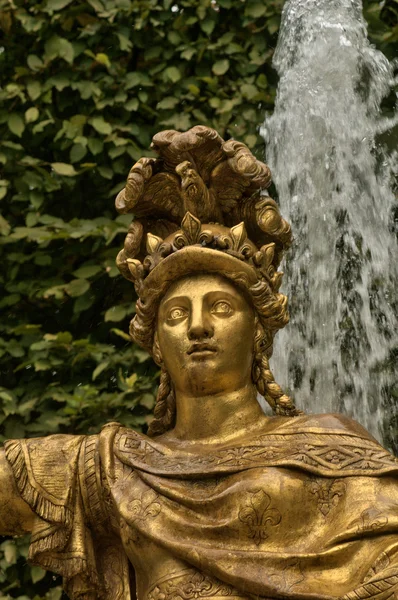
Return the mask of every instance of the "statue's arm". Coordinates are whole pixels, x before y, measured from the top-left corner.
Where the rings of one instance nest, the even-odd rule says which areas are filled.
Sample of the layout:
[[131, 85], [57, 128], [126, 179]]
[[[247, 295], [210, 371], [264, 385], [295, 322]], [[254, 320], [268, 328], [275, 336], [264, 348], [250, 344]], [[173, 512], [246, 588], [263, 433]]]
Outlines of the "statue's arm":
[[21, 497], [18, 491], [12, 470], [6, 458], [4, 449], [0, 447], [0, 535], [18, 535], [30, 532], [33, 527], [33, 523], [35, 516], [26, 502]]

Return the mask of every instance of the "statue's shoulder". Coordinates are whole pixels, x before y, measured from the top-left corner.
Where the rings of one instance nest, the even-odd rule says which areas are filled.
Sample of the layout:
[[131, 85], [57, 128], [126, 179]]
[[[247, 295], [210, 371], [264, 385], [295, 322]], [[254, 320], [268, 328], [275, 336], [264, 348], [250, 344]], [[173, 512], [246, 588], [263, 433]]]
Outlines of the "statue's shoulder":
[[5, 452], [8, 460], [12, 466], [16, 467], [22, 463], [25, 464], [28, 471], [36, 472], [40, 471], [47, 477], [51, 478], [53, 471], [59, 473], [63, 467], [70, 469], [77, 458], [83, 443], [87, 437], [83, 435], [55, 434], [44, 437], [9, 440], [4, 443]]
[[286, 419], [285, 423], [281, 424], [281, 429], [287, 431], [300, 433], [311, 432], [320, 434], [341, 435], [350, 435], [365, 439], [378, 443], [368, 431], [359, 423], [353, 419], [345, 415], [338, 413], [328, 413], [324, 414], [307, 414], [296, 417]]
[[98, 448], [101, 464], [107, 477], [111, 479], [115, 479], [116, 472], [120, 466], [117, 460], [115, 463], [115, 457], [120, 459], [122, 454], [134, 452], [134, 449], [145, 453], [145, 449], [150, 441], [147, 436], [141, 433], [116, 422], [104, 424], [98, 437], [98, 442], [94, 445]]
[[65, 523], [68, 519], [68, 515], [73, 509], [73, 492], [77, 487], [76, 483], [79, 470], [79, 457], [87, 436], [79, 435], [54, 434], [49, 436], [36, 438], [9, 440], [4, 444], [5, 454], [14, 476], [18, 491], [23, 499], [38, 516], [45, 520], [49, 520], [55, 523]]

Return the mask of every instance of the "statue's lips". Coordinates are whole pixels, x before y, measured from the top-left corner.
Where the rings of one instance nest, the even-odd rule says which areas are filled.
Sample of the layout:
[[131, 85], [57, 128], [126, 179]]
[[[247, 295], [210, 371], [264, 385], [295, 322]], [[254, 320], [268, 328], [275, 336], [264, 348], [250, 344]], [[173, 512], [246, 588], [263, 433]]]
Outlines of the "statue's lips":
[[187, 354], [190, 355], [206, 355], [215, 353], [217, 351], [214, 345], [209, 344], [205, 343], [206, 344], [195, 343], [188, 349]]

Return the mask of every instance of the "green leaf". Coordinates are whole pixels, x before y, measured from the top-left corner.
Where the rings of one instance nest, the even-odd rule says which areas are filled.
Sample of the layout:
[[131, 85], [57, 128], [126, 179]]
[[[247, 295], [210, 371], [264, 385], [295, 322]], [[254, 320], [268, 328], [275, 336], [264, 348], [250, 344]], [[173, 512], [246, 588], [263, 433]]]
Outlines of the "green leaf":
[[45, 43], [45, 57], [48, 62], [58, 57], [63, 59], [70, 64], [73, 63], [74, 57], [74, 50], [73, 46], [67, 39], [54, 35]]
[[217, 112], [220, 114], [224, 114], [232, 112], [236, 104], [236, 99], [227, 99], [221, 101]]
[[26, 123], [29, 123], [33, 122], [37, 120], [39, 116], [39, 110], [35, 107], [30, 107], [25, 113], [25, 119]]
[[125, 109], [131, 111], [137, 111], [137, 110], [139, 106], [139, 100], [136, 98], [132, 98], [126, 102], [124, 106]]
[[29, 54], [27, 58], [27, 63], [30, 69], [34, 71], [40, 70], [40, 69], [44, 67], [44, 64], [42, 60], [36, 55]]
[[9, 130], [14, 134], [19, 137], [21, 137], [23, 132], [25, 128], [25, 125], [23, 120], [19, 114], [15, 113], [11, 113], [11, 114], [8, 118], [7, 122]]
[[260, 73], [260, 74], [257, 78], [256, 82], [259, 88], [260, 87], [262, 89], [266, 89], [268, 86], [268, 81], [266, 76], [264, 73]]
[[[2, 200], [6, 195], [8, 190], [7, 185], [1, 185], [1, 182], [0, 184], [0, 200]], [[7, 227], [8, 225], [8, 224], [3, 218], [3, 223], [7, 223]]]
[[149, 96], [147, 92], [145, 91], [139, 91], [138, 94], [139, 101], [143, 103], [143, 104], [147, 103]]
[[121, 50], [123, 51], [127, 51], [131, 50], [133, 44], [132, 43], [129, 38], [122, 34], [123, 33], [118, 32], [116, 34], [119, 40], [119, 45]]
[[141, 83], [141, 74], [135, 71], [127, 73], [127, 74], [125, 78], [124, 87], [127, 90], [133, 87], [135, 87]]
[[109, 167], [103, 166], [99, 166], [98, 169], [98, 171], [103, 178], [111, 180], [113, 177], [113, 171]]
[[86, 279], [92, 277], [96, 275], [103, 270], [101, 266], [95, 265], [90, 265], [86, 266], [83, 266], [73, 272], [73, 273], [77, 278], [81, 278]]
[[111, 66], [111, 63], [107, 54], [103, 53], [97, 53], [95, 56], [95, 60], [99, 63], [104, 65], [108, 68], [112, 67]]
[[7, 345], [7, 350], [9, 354], [15, 358], [20, 358], [24, 356], [25, 354], [24, 350], [20, 345], [15, 342], [15, 340], [11, 340]]
[[67, 6], [73, 1], [71, 0], [47, 0], [45, 10], [48, 12], [53, 12], [61, 10]]
[[74, 144], [71, 149], [70, 154], [70, 159], [71, 163], [73, 163], [80, 162], [84, 157], [87, 153], [87, 148], [81, 144]]
[[225, 52], [230, 55], [233, 54], [240, 53], [244, 52], [244, 47], [239, 44], [233, 43], [231, 43], [226, 47]]
[[31, 227], [35, 226], [38, 222], [38, 215], [35, 213], [31, 212], [26, 215], [26, 220], [25, 218], [26, 225], [27, 227]]
[[228, 59], [222, 59], [213, 64], [212, 70], [215, 75], [219, 76], [223, 75], [228, 71], [230, 64]]
[[168, 32], [167, 38], [171, 45], [176, 45], [180, 44], [181, 40], [181, 37], [178, 32], [172, 30]]
[[69, 344], [73, 341], [73, 337], [71, 333], [68, 331], [61, 331], [63, 332], [58, 332], [56, 336], [56, 340], [58, 343], [65, 344]]
[[89, 122], [97, 132], [102, 134], [104, 135], [108, 135], [112, 133], [112, 126], [103, 119], [103, 117], [99, 116], [98, 117], [94, 117], [89, 120]]
[[191, 84], [189, 84], [188, 87], [189, 90], [193, 95], [198, 96], [200, 93], [200, 89], [197, 85]]
[[132, 389], [134, 386], [138, 378], [138, 374], [134, 373], [133, 374], [125, 379], [125, 382], [128, 388]]
[[179, 99], [174, 97], [168, 96], [160, 101], [157, 105], [157, 109], [173, 109], [179, 103]]
[[272, 35], [276, 33], [278, 31], [279, 27], [279, 19], [276, 17], [271, 17], [267, 22], [267, 28], [270, 34]]
[[7, 140], [3, 140], [1, 143], [4, 147], [9, 148], [15, 150], [23, 150], [23, 146], [21, 144], [17, 143]]
[[54, 87], [59, 91], [63, 91], [64, 88], [69, 86], [71, 83], [69, 78], [68, 78], [61, 72], [62, 73], [58, 73], [52, 77], [49, 78], [46, 82], [46, 88], [51, 89], [49, 88]]
[[45, 360], [38, 360], [34, 362], [34, 367], [36, 372], [49, 370], [52, 366], [50, 362]]
[[132, 342], [132, 339], [130, 335], [129, 335], [125, 332], [117, 328], [112, 328], [111, 331], [113, 333], [119, 337], [120, 337], [126, 341], [128, 342]]
[[253, 134], [248, 134], [250, 135], [245, 136], [244, 141], [246, 145], [250, 148], [252, 148], [256, 145], [257, 141], [257, 136]]
[[161, 125], [171, 126], [176, 129], [182, 131], [190, 128], [192, 124], [189, 114], [185, 113], [178, 113], [167, 119], [161, 121]]
[[68, 295], [72, 297], [77, 297], [82, 295], [90, 289], [90, 283], [85, 279], [80, 278], [71, 281], [66, 287], [65, 285], [65, 290]]
[[62, 588], [58, 586], [54, 588], [52, 588], [47, 592], [45, 596], [46, 600], [61, 600], [62, 594], [63, 596]]
[[7, 306], [11, 306], [19, 302], [21, 298], [20, 294], [15, 293], [5, 296], [4, 295], [0, 301], [0, 308], [6, 307]]
[[77, 173], [73, 166], [71, 164], [56, 162], [55, 163], [51, 163], [51, 166], [56, 173], [60, 175], [71, 177], [77, 175]]
[[171, 82], [175, 83], [180, 80], [182, 75], [181, 74], [179, 70], [176, 66], [171, 66], [167, 68], [166, 68], [164, 72], [164, 77], [166, 80], [170, 80]]
[[32, 206], [36, 209], [40, 208], [44, 200], [44, 195], [34, 190], [29, 194], [30, 203], [31, 201]]
[[209, 104], [211, 107], [216, 109], [217, 108], [220, 106], [221, 102], [220, 98], [216, 97], [212, 97], [214, 98], [210, 98], [209, 103]]
[[127, 313], [127, 309], [119, 305], [109, 308], [105, 313], [104, 319], [106, 323], [107, 322], [111, 321], [112, 322], [116, 322], [120, 321], [126, 317]]
[[93, 7], [96, 12], [100, 12], [104, 11], [104, 6], [101, 1], [102, 0], [88, 0], [88, 3]]
[[146, 393], [147, 394], [143, 394], [140, 400], [140, 405], [144, 405], [147, 409], [152, 410], [154, 407], [156, 402], [154, 394], [150, 394]]
[[46, 574], [45, 570], [37, 566], [32, 566], [30, 570], [31, 572], [32, 583], [36, 583], [40, 581], [44, 578]]
[[53, 123], [54, 122], [53, 119], [48, 119], [38, 123], [34, 126], [32, 130], [34, 134], [37, 133], [42, 133], [42, 132], [45, 128], [48, 125]]
[[94, 381], [103, 371], [109, 367], [110, 363], [110, 361], [108, 360], [104, 360], [106, 361], [101, 362], [95, 369], [92, 374], [92, 380]]
[[17, 552], [15, 542], [12, 540], [8, 540], [1, 545], [1, 549], [4, 553], [4, 557], [6, 562], [11, 565], [11, 564], [15, 564], [17, 561]]
[[196, 49], [192, 47], [188, 47], [181, 52], [181, 58], [186, 59], [184, 60], [190, 61], [192, 58], [196, 53]]
[[[4, 236], [8, 236], [10, 232], [11, 228], [11, 227], [7, 220], [1, 215], [0, 216], [0, 235]], [[5, 190], [5, 194], [7, 190], [6, 188], [0, 188], [0, 200], [1, 198], [1, 194], [2, 190]]]
[[256, 19], [264, 15], [267, 11], [267, 3], [265, 2], [256, 2], [258, 3], [250, 4], [248, 5], [245, 11], [245, 15]]
[[32, 80], [27, 83], [27, 90], [28, 94], [32, 101], [34, 101], [41, 96], [41, 86], [40, 82], [35, 80]]
[[200, 26], [203, 31], [209, 36], [211, 35], [216, 25], [216, 21], [210, 18], [206, 18], [205, 20], [201, 21]]
[[103, 147], [104, 145], [102, 140], [98, 138], [89, 137], [87, 143], [89, 149], [92, 154], [95, 155], [99, 154], [103, 151]]
[[243, 96], [244, 97], [250, 100], [252, 100], [259, 92], [256, 86], [247, 82], [240, 87], [241, 92]]

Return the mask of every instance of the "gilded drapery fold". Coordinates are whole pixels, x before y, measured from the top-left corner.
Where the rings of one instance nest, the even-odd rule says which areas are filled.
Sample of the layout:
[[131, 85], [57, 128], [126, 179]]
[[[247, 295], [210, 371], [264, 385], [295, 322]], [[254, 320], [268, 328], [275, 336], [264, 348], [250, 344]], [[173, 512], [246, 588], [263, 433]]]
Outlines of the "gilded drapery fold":
[[[339, 416], [321, 415], [317, 417], [275, 418], [272, 429], [257, 437], [221, 447], [198, 456], [187, 444], [179, 449], [122, 428], [116, 434], [111, 452], [120, 460], [114, 462], [118, 481], [112, 492], [118, 498], [121, 517], [126, 522], [124, 546], [132, 545], [137, 537], [145, 538], [196, 569], [236, 589], [245, 597], [330, 600], [334, 599], [355, 600], [362, 598], [389, 600], [398, 588], [398, 461], [369, 436], [358, 424]], [[122, 483], [130, 477], [127, 466], [136, 474], [133, 494]]]
[[6, 456], [13, 470], [20, 494], [36, 514], [29, 550], [29, 562], [63, 576], [64, 588], [72, 600], [130, 600], [128, 562], [119, 540], [115, 536], [106, 513], [103, 498], [98, 497], [99, 456], [97, 448], [98, 436], [53, 435], [48, 437], [28, 440], [12, 440], [5, 443]]
[[[147, 547], [159, 549], [188, 568], [189, 589], [222, 589], [251, 598], [288, 598], [292, 600], [388, 600], [398, 593], [398, 461], [371, 438], [358, 424], [339, 416], [321, 415], [293, 418], [275, 417], [265, 432], [251, 439], [242, 438], [199, 454], [190, 450], [189, 444], [170, 445], [161, 438], [153, 439], [115, 424], [105, 426], [99, 436], [53, 436], [41, 439], [9, 441], [6, 445], [7, 457], [15, 475], [20, 493], [37, 515], [29, 557], [33, 562], [63, 575], [67, 594], [74, 600], [130, 600], [135, 592], [129, 581], [128, 557], [137, 570]], [[177, 577], [173, 584], [152, 582], [145, 593], [152, 600], [175, 600]]]

